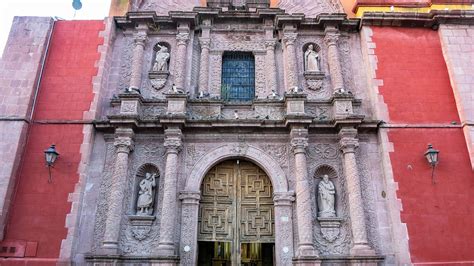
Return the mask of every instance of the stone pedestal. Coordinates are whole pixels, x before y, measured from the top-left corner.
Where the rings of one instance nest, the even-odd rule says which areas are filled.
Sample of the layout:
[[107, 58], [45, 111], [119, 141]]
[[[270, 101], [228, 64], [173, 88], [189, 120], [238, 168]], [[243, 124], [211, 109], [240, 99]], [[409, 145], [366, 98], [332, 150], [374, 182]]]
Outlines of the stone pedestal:
[[126, 93], [118, 95], [121, 102], [120, 109], [120, 115], [130, 116], [134, 116], [138, 117], [141, 113], [143, 99], [140, 94], [133, 94]]
[[132, 215], [128, 216], [130, 221], [131, 227], [132, 236], [136, 239], [140, 241], [141, 241], [147, 238], [151, 230], [151, 227], [155, 219], [155, 216], [147, 215], [142, 216], [140, 215]]
[[332, 103], [334, 108], [334, 118], [337, 120], [342, 120], [354, 115], [353, 108], [353, 102], [354, 98], [351, 92], [341, 90], [339, 91], [334, 92], [332, 99]]
[[170, 71], [150, 71], [148, 76], [150, 80], [150, 82], [152, 86], [155, 90], [159, 90], [163, 88], [165, 85], [168, 79], [170, 73], [168, 72]]
[[186, 94], [176, 93], [170, 93], [165, 95], [168, 103], [167, 108], [167, 114], [173, 116], [182, 116], [184, 117], [186, 112], [187, 96]]
[[325, 218], [319, 217], [316, 219], [319, 221], [321, 229], [321, 234], [323, 238], [329, 242], [333, 242], [334, 241], [339, 237], [341, 224], [343, 220], [342, 218], [334, 217], [329, 217]]
[[286, 115], [289, 116], [304, 116], [305, 114], [305, 103], [307, 98], [307, 94], [292, 93], [288, 93], [285, 95]]

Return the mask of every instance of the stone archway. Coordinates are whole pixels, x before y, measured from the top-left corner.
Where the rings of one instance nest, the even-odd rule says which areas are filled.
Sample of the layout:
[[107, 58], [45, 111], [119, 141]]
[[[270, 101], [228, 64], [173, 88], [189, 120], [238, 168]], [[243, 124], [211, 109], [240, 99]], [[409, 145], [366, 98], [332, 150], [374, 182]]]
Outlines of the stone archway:
[[284, 172], [276, 161], [264, 151], [256, 147], [244, 144], [229, 144], [217, 148], [209, 152], [196, 162], [186, 182], [185, 190], [181, 192], [180, 197], [182, 201], [181, 238], [179, 252], [181, 265], [196, 265], [197, 261], [197, 238], [200, 191], [201, 184], [208, 171], [217, 164], [228, 159], [241, 159], [249, 161], [261, 168], [268, 176], [271, 181], [273, 188], [273, 198], [275, 209], [275, 251], [276, 255], [275, 262], [276, 265], [289, 265], [292, 263], [293, 251], [293, 232], [292, 201], [294, 201], [294, 192], [288, 190], [288, 184], [286, 176]]

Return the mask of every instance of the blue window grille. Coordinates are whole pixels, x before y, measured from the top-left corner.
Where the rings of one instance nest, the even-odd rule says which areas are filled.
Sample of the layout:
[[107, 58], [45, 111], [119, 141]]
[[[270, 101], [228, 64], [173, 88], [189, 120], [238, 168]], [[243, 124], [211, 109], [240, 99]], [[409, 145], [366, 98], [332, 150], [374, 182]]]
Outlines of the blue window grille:
[[253, 100], [255, 96], [255, 62], [253, 54], [248, 52], [225, 52], [223, 56], [222, 75], [221, 74], [222, 79], [221, 96], [225, 101], [234, 102], [248, 102]]

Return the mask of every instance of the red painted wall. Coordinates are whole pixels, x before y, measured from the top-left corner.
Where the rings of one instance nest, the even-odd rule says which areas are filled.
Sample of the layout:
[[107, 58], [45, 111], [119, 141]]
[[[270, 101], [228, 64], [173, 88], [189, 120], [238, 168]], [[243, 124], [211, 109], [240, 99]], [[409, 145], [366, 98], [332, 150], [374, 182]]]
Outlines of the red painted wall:
[[[420, 29], [373, 27], [373, 40], [376, 45], [375, 51], [378, 61], [376, 77], [384, 81], [379, 91], [388, 107], [391, 124], [408, 124], [409, 128], [390, 129], [388, 135], [394, 146], [394, 151], [390, 155], [395, 181], [399, 184], [398, 197], [402, 200], [403, 210], [401, 214], [402, 222], [406, 223], [408, 228], [410, 250], [412, 261], [416, 263], [429, 262], [447, 262], [474, 261], [474, 196], [474, 174], [471, 169], [467, 149], [461, 128], [412, 128], [416, 124], [429, 124], [450, 125], [453, 120], [459, 125], [459, 119], [451, 86], [437, 31], [427, 29]], [[423, 155], [429, 142], [440, 151], [440, 162], [434, 173], [437, 184], [432, 184], [431, 169]]]
[[[48, 56], [34, 115], [34, 123], [30, 126], [24, 156], [21, 163], [18, 182], [6, 231], [6, 240], [25, 240], [38, 242], [37, 257], [42, 258], [58, 258], [60, 250], [61, 242], [66, 236], [65, 219], [71, 208], [68, 198], [78, 180], [78, 168], [81, 156], [80, 151], [80, 146], [83, 140], [83, 124], [47, 123], [36, 123], [40, 121], [64, 120], [64, 122], [75, 120], [82, 120], [84, 111], [88, 111], [93, 98], [92, 87], [92, 77], [97, 74], [97, 69], [94, 65], [99, 58], [98, 46], [103, 43], [103, 38], [99, 38], [99, 32], [104, 29], [104, 21], [58, 21], [55, 26]], [[43, 151], [54, 143], [60, 155], [52, 170], [53, 184], [47, 184], [48, 172], [45, 166]], [[7, 262], [0, 259], [0, 265], [4, 263], [11, 265], [15, 262], [19, 265], [24, 265], [22, 260], [11, 260]], [[49, 265], [55, 265], [50, 259]]]

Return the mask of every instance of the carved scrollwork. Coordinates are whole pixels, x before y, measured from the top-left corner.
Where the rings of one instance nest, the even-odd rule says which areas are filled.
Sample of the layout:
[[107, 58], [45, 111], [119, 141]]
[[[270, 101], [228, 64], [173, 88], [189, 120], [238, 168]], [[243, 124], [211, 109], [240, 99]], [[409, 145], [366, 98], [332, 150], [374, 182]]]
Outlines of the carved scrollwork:
[[138, 240], [141, 241], [147, 238], [148, 237], [151, 230], [151, 227], [149, 226], [132, 226], [131, 230], [132, 234], [133, 237]]

